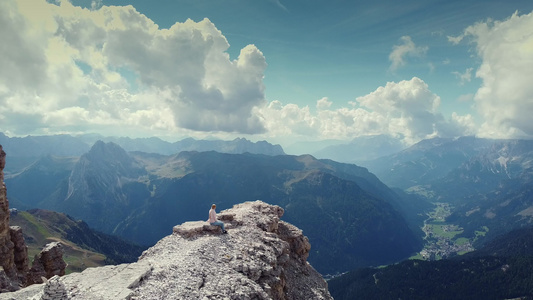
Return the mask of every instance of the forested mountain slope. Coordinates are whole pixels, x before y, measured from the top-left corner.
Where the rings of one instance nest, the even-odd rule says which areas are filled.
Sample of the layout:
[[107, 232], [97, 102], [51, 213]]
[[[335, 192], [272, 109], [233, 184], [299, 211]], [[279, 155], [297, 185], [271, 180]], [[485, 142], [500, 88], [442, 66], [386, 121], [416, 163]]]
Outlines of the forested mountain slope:
[[436, 261], [409, 260], [383, 268], [365, 268], [350, 272], [340, 277], [328, 281], [330, 292], [336, 300], [361, 299], [530, 299], [533, 295], [533, 275], [531, 271], [533, 267], [533, 228], [529, 227], [513, 231], [494, 240], [487, 246], [477, 251], [451, 259]]

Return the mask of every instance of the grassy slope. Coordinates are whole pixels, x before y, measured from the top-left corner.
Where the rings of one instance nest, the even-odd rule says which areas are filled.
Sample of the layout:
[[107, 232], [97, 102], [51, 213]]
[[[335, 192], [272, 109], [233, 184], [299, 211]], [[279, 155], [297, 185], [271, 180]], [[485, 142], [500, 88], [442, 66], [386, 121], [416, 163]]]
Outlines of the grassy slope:
[[10, 215], [10, 226], [19, 226], [22, 228], [26, 243], [31, 264], [35, 255], [39, 253], [44, 246], [48, 243], [56, 241], [61, 242], [65, 247], [64, 260], [68, 265], [66, 271], [67, 274], [73, 272], [79, 272], [88, 267], [102, 266], [105, 265], [104, 261], [106, 257], [102, 254], [91, 251], [80, 247], [65, 238], [66, 235], [64, 229], [68, 226], [75, 226], [75, 222], [70, 219], [63, 214], [58, 214], [50, 219], [51, 214], [44, 211], [42, 213], [47, 215], [41, 218], [25, 211], [20, 211], [15, 215]]

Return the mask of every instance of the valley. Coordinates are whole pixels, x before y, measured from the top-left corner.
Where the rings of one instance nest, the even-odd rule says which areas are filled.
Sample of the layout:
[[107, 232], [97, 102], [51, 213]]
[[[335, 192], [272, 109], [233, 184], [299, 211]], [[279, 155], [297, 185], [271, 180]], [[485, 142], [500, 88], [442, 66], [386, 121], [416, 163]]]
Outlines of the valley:
[[485, 234], [488, 228], [484, 227], [484, 231], [477, 231], [475, 237], [471, 238], [460, 236], [463, 232], [463, 228], [455, 224], [450, 223], [446, 221], [447, 217], [451, 215], [453, 207], [448, 203], [435, 203], [435, 209], [427, 214], [428, 218], [424, 222], [422, 229], [425, 234], [424, 241], [424, 247], [419, 253], [410, 259], [433, 260], [437, 260], [463, 254], [474, 251], [473, 243], [478, 236]]

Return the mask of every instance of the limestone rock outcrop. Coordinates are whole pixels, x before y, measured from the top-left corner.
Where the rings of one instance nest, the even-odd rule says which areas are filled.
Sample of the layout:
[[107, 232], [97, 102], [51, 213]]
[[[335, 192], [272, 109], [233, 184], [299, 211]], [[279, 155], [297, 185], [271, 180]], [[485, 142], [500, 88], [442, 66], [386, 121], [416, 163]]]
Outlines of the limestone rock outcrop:
[[17, 290], [20, 284], [18, 283], [17, 268], [15, 262], [14, 250], [15, 246], [11, 239], [11, 234], [9, 226], [9, 202], [7, 198], [7, 191], [3, 180], [4, 176], [3, 170], [5, 166], [5, 160], [6, 154], [3, 150], [2, 146], [0, 144], [0, 268], [0, 292]]
[[24, 240], [22, 229], [17, 226], [9, 226], [10, 212], [6, 186], [3, 181], [6, 154], [0, 144], [0, 293], [15, 291], [25, 286], [36, 283], [42, 283], [42, 277], [49, 278], [55, 275], [64, 275], [66, 265], [63, 259], [61, 246], [56, 243], [52, 243], [46, 246], [41, 253], [37, 255], [31, 270], [29, 268], [28, 250]]
[[17, 269], [17, 273], [21, 282], [24, 282], [25, 278], [25, 274], [27, 274], [29, 270], [29, 266], [28, 249], [25, 243], [24, 237], [23, 235], [22, 228], [18, 226], [10, 226], [10, 234], [11, 240], [14, 245], [13, 253], [14, 257], [14, 263]]
[[53, 284], [42, 285], [34, 285], [16, 292], [0, 294], [0, 299], [40, 299], [46, 295], [60, 295], [61, 299], [196, 299], [204, 300], [217, 299], [237, 299], [241, 300], [262, 299], [332, 299], [328, 291], [326, 282], [307, 261], [310, 248], [309, 241], [297, 227], [280, 220], [284, 209], [260, 201], [241, 203], [219, 214], [219, 219], [226, 223], [227, 234], [221, 234], [219, 230], [203, 221], [185, 223], [174, 227], [172, 234], [162, 239], [155, 245], [144, 252], [136, 263], [87, 269], [80, 273], [75, 273], [55, 278]]
[[58, 242], [53, 242], [48, 244], [47, 244], [39, 254], [35, 256], [32, 266], [28, 273], [27, 280], [27, 285], [38, 283], [43, 283], [43, 277], [48, 279], [57, 276], [61, 276], [65, 275], [65, 270], [67, 265], [63, 259], [64, 250], [62, 244]]

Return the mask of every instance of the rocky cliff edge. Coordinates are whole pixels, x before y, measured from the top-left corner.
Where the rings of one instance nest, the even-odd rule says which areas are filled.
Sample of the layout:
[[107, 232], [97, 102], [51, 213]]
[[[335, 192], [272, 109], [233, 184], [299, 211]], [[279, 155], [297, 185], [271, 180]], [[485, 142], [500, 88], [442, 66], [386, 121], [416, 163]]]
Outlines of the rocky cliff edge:
[[60, 243], [54, 242], [47, 245], [35, 258], [31, 269], [29, 269], [28, 249], [25, 243], [24, 236], [21, 228], [17, 226], [9, 226], [10, 215], [9, 202], [7, 196], [7, 190], [3, 180], [4, 176], [3, 170], [6, 162], [6, 154], [1, 144], [0, 147], [0, 293], [16, 291], [22, 287], [36, 283], [43, 283], [43, 279], [50, 278], [55, 275], [64, 275], [66, 264], [63, 259], [63, 249]]
[[327, 284], [307, 261], [310, 245], [308, 240], [297, 227], [279, 220], [283, 213], [283, 209], [260, 201], [241, 203], [218, 214], [219, 219], [226, 223], [227, 234], [221, 234], [219, 227], [211, 226], [204, 221], [188, 222], [174, 227], [172, 234], [162, 239], [154, 246], [144, 252], [136, 263], [94, 268], [89, 268], [82, 272], [59, 277], [54, 277], [44, 284], [37, 284], [16, 292], [0, 294], [0, 299], [197, 299], [205, 300], [216, 299], [332, 299], [327, 288]]

